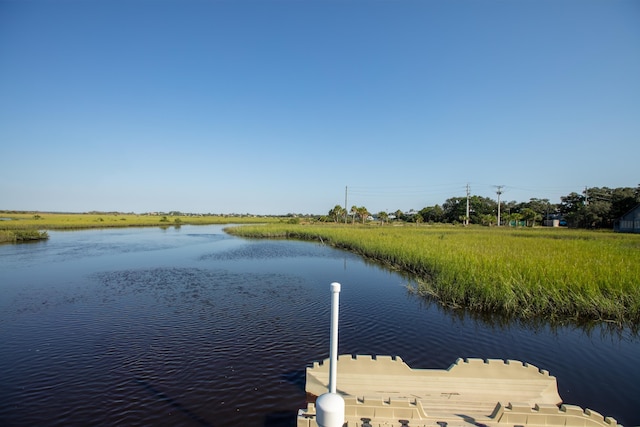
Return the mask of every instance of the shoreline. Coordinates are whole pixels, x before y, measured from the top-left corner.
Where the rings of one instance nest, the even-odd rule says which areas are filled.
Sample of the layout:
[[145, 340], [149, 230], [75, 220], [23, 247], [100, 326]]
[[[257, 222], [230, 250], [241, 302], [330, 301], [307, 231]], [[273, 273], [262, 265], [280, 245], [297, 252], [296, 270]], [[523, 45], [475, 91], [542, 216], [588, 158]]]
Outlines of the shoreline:
[[236, 236], [251, 238], [286, 238], [316, 242], [352, 252], [414, 277], [419, 286], [413, 292], [453, 309], [464, 308], [478, 313], [497, 314], [524, 319], [546, 319], [552, 322], [604, 323], [637, 328], [640, 320], [640, 289], [637, 279], [640, 275], [640, 236], [577, 230], [466, 228], [448, 226], [394, 227], [303, 225], [274, 224], [260, 227], [247, 226], [229, 227], [225, 231]]

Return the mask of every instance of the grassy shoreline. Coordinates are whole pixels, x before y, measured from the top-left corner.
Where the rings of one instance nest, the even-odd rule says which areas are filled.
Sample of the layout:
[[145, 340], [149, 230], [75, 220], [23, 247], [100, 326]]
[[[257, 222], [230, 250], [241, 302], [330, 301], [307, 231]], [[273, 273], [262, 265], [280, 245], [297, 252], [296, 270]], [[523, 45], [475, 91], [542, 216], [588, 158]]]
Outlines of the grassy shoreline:
[[0, 243], [17, 243], [49, 239], [48, 233], [44, 230], [74, 230], [100, 228], [145, 227], [162, 227], [188, 225], [235, 224], [266, 223], [278, 221], [282, 219], [273, 217], [231, 216], [194, 216], [144, 215], [109, 213], [89, 213], [76, 214], [48, 213], [38, 212], [20, 213], [0, 211]]
[[0, 218], [4, 218], [0, 223], [0, 230], [29, 229], [48, 229], [53, 230], [76, 229], [140, 226], [190, 225], [262, 223], [275, 222], [282, 219], [272, 217], [234, 216], [218, 216], [214, 215], [200, 216], [176, 215], [146, 215], [111, 213], [44, 213], [40, 212], [20, 213], [0, 212]]
[[0, 230], [0, 243], [18, 243], [38, 241], [42, 240], [46, 240], [50, 237], [46, 231], [32, 230]]
[[551, 229], [467, 228], [448, 226], [395, 227], [273, 224], [261, 226], [246, 226], [227, 228], [228, 233], [240, 236], [259, 238], [289, 238], [317, 241], [354, 252], [416, 277], [419, 284], [417, 292], [435, 299], [446, 306], [467, 308], [479, 312], [496, 313], [523, 318], [547, 318], [553, 321], [601, 321], [627, 325], [637, 324], [640, 320], [640, 236], [614, 233]]

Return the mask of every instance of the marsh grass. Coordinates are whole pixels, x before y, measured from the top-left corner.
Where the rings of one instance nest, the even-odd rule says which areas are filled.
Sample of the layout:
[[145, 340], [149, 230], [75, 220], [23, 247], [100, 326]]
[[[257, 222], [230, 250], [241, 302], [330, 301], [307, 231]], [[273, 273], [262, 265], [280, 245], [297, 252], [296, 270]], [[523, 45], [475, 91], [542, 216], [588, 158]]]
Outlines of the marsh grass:
[[13, 243], [35, 241], [41, 240], [45, 240], [49, 238], [47, 231], [29, 230], [0, 230], [0, 243]]
[[176, 224], [187, 225], [227, 224], [234, 223], [242, 224], [249, 223], [265, 223], [278, 221], [278, 219], [266, 217], [214, 216], [170, 216], [123, 214], [109, 214], [105, 213], [95, 214], [87, 214], [33, 213], [12, 213], [2, 212], [0, 216], [7, 219], [0, 222], [0, 231], [23, 230], [68, 230], [94, 228], [164, 226], [169, 222]]
[[640, 236], [633, 235], [559, 229], [531, 229], [431, 227], [386, 227], [271, 224], [273, 225], [236, 227], [226, 230], [233, 234], [249, 237], [274, 237], [321, 241], [332, 246], [349, 250], [415, 276], [419, 284], [417, 292], [435, 299], [444, 305], [525, 318], [544, 317], [551, 320], [602, 321], [624, 324], [637, 324], [640, 318]]
[[132, 227], [147, 227], [152, 226], [165, 227], [169, 225], [178, 227], [185, 224], [199, 225], [235, 223], [239, 224], [256, 223], [265, 223], [282, 221], [281, 218], [268, 217], [210, 216], [169, 216], [170, 220], [165, 216], [125, 214], [83, 214], [37, 213], [18, 213], [5, 211], [0, 213], [0, 243], [17, 243], [49, 239], [46, 230], [75, 230], [93, 228]]

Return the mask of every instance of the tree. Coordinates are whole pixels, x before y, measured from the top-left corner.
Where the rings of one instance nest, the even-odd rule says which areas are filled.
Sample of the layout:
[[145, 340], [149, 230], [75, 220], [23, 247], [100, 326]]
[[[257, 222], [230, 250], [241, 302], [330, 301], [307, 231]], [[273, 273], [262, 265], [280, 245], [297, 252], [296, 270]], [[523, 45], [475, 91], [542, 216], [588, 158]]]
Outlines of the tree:
[[583, 218], [585, 211], [585, 203], [586, 199], [583, 195], [573, 192], [568, 195], [561, 197], [560, 211], [564, 216], [567, 222], [570, 226], [577, 227], [583, 226], [584, 223]]
[[444, 203], [442, 207], [443, 211], [443, 216], [445, 221], [451, 223], [457, 222], [460, 217], [466, 215], [466, 198], [460, 197], [448, 198]]
[[564, 216], [570, 226], [584, 228], [611, 228], [615, 220], [619, 218], [633, 207], [640, 202], [640, 187], [635, 189], [630, 187], [617, 188], [613, 189], [606, 187], [594, 187], [585, 189], [584, 193], [580, 194], [573, 192], [568, 195], [561, 198], [560, 211]]
[[484, 214], [479, 217], [479, 219], [481, 224], [489, 226], [494, 225], [492, 224], [496, 221], [496, 217], [492, 214]]
[[611, 206], [610, 202], [603, 200], [595, 200], [587, 205], [582, 219], [583, 226], [587, 228], [609, 228], [613, 226], [613, 220], [610, 216]]
[[358, 207], [354, 205], [353, 205], [350, 210], [350, 214], [352, 217], [352, 224], [355, 224], [355, 218], [358, 213]]
[[561, 197], [561, 201], [560, 208], [562, 213], [566, 213], [575, 212], [581, 207], [585, 204], [586, 197], [582, 195], [572, 191], [569, 195]]
[[521, 212], [522, 217], [526, 222], [528, 226], [530, 221], [532, 227], [536, 226], [535, 225], [536, 220], [540, 221], [543, 217], [542, 214], [541, 214], [530, 208], [524, 208]]
[[[469, 217], [471, 223], [479, 224], [483, 222], [482, 217], [489, 214], [494, 215], [497, 209], [497, 202], [491, 199], [474, 195], [470, 197], [469, 201], [470, 211]], [[466, 197], [455, 197], [446, 200], [442, 207], [444, 214], [444, 219], [446, 222], [455, 223], [466, 216]]]
[[542, 218], [542, 217], [546, 218], [548, 214], [551, 209], [551, 205], [550, 204], [549, 199], [544, 199], [532, 198], [524, 205], [532, 210]]
[[613, 221], [610, 217], [612, 193], [612, 189], [605, 187], [600, 188], [595, 187], [585, 190], [586, 202], [585, 214], [583, 220], [587, 228], [607, 228], [612, 227]]
[[386, 212], [382, 211], [377, 214], [378, 219], [381, 221], [381, 225], [384, 225], [384, 222], [388, 220], [389, 215]]
[[631, 187], [621, 188], [617, 188], [612, 191], [611, 198], [611, 207], [610, 218], [614, 220], [618, 219], [637, 205], [640, 201], [640, 184], [637, 189], [629, 188]]
[[520, 223], [521, 220], [522, 222], [522, 214], [518, 213], [515, 213], [511, 214], [511, 220], [514, 221], [516, 228]]
[[364, 224], [370, 213], [368, 211], [365, 206], [363, 206], [356, 208], [356, 210], [357, 214], [362, 221], [363, 225]]
[[507, 214], [512, 214], [519, 211], [521, 207], [521, 204], [520, 204], [514, 200], [508, 202], [504, 202], [503, 205], [502, 211], [506, 213]]
[[342, 206], [338, 205], [337, 204], [334, 208], [329, 211], [329, 217], [334, 220], [333, 221], [337, 223], [343, 221], [345, 217], [346, 213], [346, 211]]
[[419, 215], [423, 218], [424, 221], [429, 222], [442, 222], [444, 218], [444, 213], [443, 208], [438, 205], [431, 207], [426, 207], [419, 211]]

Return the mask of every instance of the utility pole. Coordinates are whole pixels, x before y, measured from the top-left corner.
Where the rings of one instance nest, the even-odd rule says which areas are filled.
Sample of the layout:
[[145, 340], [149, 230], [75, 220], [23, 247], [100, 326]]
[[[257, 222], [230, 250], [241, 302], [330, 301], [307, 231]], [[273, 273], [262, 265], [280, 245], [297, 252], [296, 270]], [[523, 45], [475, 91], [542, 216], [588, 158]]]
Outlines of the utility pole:
[[349, 187], [345, 186], [345, 205], [344, 209], [345, 211], [344, 216], [345, 220], [345, 224], [347, 224], [347, 219], [348, 217], [347, 212], [347, 202], [348, 192], [348, 188]]
[[496, 192], [498, 196], [497, 201], [498, 205], [497, 214], [497, 226], [500, 226], [500, 196], [502, 193], [502, 188], [505, 186], [503, 185], [498, 185], [494, 187], [498, 188]]
[[468, 226], [469, 224], [470, 208], [469, 209], [470, 197], [470, 188], [468, 183], [467, 182], [466, 189], [466, 197], [467, 195], [466, 204], [466, 209], [465, 226]]
[[588, 194], [587, 186], [585, 186], [584, 193], [583, 191], [585, 198], [584, 205], [589, 205]]

